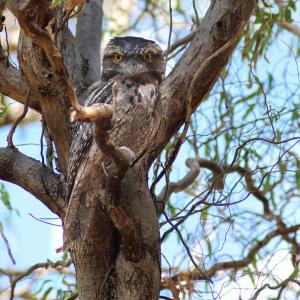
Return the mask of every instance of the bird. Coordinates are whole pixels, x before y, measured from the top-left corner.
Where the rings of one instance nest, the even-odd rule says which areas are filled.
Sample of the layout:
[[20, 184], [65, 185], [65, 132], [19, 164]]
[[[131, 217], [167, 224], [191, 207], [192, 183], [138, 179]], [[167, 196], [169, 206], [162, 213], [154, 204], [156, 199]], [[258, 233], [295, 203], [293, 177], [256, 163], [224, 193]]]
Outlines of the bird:
[[[111, 105], [113, 112], [112, 127], [110, 131], [110, 137], [116, 146], [129, 148], [136, 157], [145, 150], [157, 127], [155, 115], [157, 111], [157, 105], [159, 101], [159, 87], [164, 77], [165, 65], [161, 47], [154, 41], [139, 37], [128, 36], [124, 37], [115, 37], [109, 41], [103, 53], [101, 80], [90, 86], [85, 106], [92, 107], [99, 104]], [[83, 210], [90, 205], [81, 203], [80, 196], [84, 191], [89, 192], [86, 186], [91, 178], [99, 178], [100, 189], [105, 187], [105, 166], [109, 165], [97, 147], [93, 134], [93, 125], [89, 122], [76, 122], [70, 152], [67, 179], [69, 186], [69, 204], [65, 223], [66, 239], [75, 239], [78, 234], [82, 235], [82, 226], [79, 219], [83, 217]], [[94, 161], [86, 161], [88, 153], [94, 150]], [[77, 232], [74, 236], [73, 232]]]

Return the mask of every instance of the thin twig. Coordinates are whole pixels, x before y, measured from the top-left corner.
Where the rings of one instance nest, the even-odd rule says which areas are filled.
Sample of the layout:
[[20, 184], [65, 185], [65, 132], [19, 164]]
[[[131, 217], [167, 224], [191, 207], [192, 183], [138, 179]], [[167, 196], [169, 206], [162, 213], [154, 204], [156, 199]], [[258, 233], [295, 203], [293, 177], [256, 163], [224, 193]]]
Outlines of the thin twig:
[[235, 151], [234, 156], [229, 167], [231, 168], [234, 165], [238, 158], [240, 152], [247, 144], [251, 142], [260, 141], [276, 145], [284, 144], [285, 143], [296, 140], [300, 141], [300, 136], [296, 136], [291, 138], [279, 141], [270, 140], [263, 138], [258, 137], [252, 138], [249, 139], [238, 146]]
[[[300, 228], [300, 224], [295, 225], [284, 229], [277, 229], [270, 232], [261, 239], [257, 241], [257, 242], [254, 246], [250, 248], [246, 256], [240, 260], [236, 260], [220, 262], [213, 264], [210, 268], [205, 270], [206, 277], [204, 277], [203, 274], [203, 270], [201, 274], [197, 271], [184, 272], [193, 280], [196, 281], [202, 280], [206, 280], [207, 277], [211, 278], [217, 274], [217, 272], [221, 271], [230, 270], [228, 269], [238, 270], [244, 268], [251, 263], [259, 251], [265, 247], [272, 239], [280, 235], [288, 234], [297, 232]], [[181, 277], [181, 273], [176, 275], [168, 279], [177, 281]]]
[[[176, 227], [174, 227], [174, 228], [177, 233], [179, 237], [181, 242], [186, 250], [187, 253], [190, 259], [194, 266], [199, 272], [202, 276], [204, 276], [210, 283], [211, 281], [211, 279], [205, 274], [203, 270], [201, 270], [197, 263], [195, 261], [192, 254], [191, 253], [189, 248], [185, 242], [181, 234], [180, 230]], [[164, 215], [169, 224], [173, 227], [173, 225], [171, 221], [169, 219], [166, 213], [164, 211], [163, 213]]]
[[196, 5], [195, 0], [192, 1], [193, 5], [193, 9], [195, 14], [196, 22], [196, 26], [198, 30], [200, 26], [200, 20], [197, 9]]
[[78, 291], [74, 292], [71, 296], [66, 299], [67, 300], [75, 300], [78, 296], [78, 292], [76, 292]]
[[172, 10], [172, 5], [171, 0], [169, 0], [169, 15], [170, 25], [168, 38], [168, 42], [166, 54], [165, 59], [165, 70], [166, 70], [168, 58], [169, 50], [171, 42], [171, 38], [173, 25]]
[[62, 227], [62, 225], [55, 224], [45, 221], [41, 218], [38, 218], [33, 215], [34, 214], [28, 213], [31, 217], [40, 222], [46, 224], [59, 227]]
[[8, 240], [5, 235], [4, 233], [2, 224], [0, 222], [0, 233], [3, 240], [6, 246], [8, 254], [11, 260], [14, 265], [16, 264], [16, 262], [13, 256]]
[[176, 158], [183, 143], [184, 142], [189, 128], [191, 116], [193, 109], [192, 105], [193, 93], [199, 78], [201, 78], [206, 70], [207, 70], [208, 66], [224, 53], [229, 50], [237, 43], [240, 38], [240, 33], [237, 33], [234, 37], [227, 42], [221, 47], [207, 58], [203, 62], [200, 67], [195, 74], [190, 84], [187, 92], [186, 101], [186, 106], [184, 127], [182, 132], [180, 136], [177, 140], [176, 144], [173, 151], [168, 159], [167, 164], [166, 162], [165, 168], [155, 179], [152, 184], [150, 190], [153, 196], [154, 194], [154, 190], [156, 185], [160, 180], [163, 176], [165, 172], [169, 170]]
[[17, 283], [22, 279], [26, 277], [32, 273], [36, 270], [40, 268], [44, 268], [47, 269], [50, 267], [56, 269], [54, 268], [61, 267], [68, 267], [74, 262], [72, 261], [74, 260], [70, 259], [65, 261], [61, 260], [53, 263], [51, 260], [50, 262], [50, 260], [45, 263], [39, 263], [32, 266], [27, 270], [19, 274], [12, 280], [11, 285], [10, 300], [13, 300], [14, 298], [14, 293]]
[[11, 149], [16, 149], [16, 148], [13, 143], [13, 136], [17, 126], [23, 119], [26, 115], [28, 110], [29, 102], [29, 100], [31, 89], [29, 85], [26, 95], [26, 97], [24, 105], [24, 109], [21, 115], [16, 119], [9, 132], [7, 136], [7, 147]]
[[263, 85], [259, 79], [254, 73], [251, 66], [250, 67], [250, 71], [254, 79], [259, 86], [264, 98], [264, 101], [268, 118], [270, 122], [273, 134], [273, 141], [275, 141], [276, 137], [276, 133], [273, 122], [270, 112], [270, 108], [267, 102], [267, 98], [266, 94], [264, 90], [264, 86]]
[[83, 6], [83, 4], [79, 6], [78, 10], [74, 13], [72, 15], [72, 13], [74, 9], [70, 10], [64, 18], [62, 22], [59, 26], [55, 32], [54, 37], [54, 41], [57, 42], [57, 38], [58, 34], [63, 28], [66, 23], [70, 19], [77, 15], [81, 10]]
[[288, 283], [292, 282], [298, 284], [300, 288], [300, 281], [295, 279], [289, 278], [274, 286], [272, 286], [269, 284], [268, 283], [263, 285], [263, 286], [256, 291], [254, 295], [251, 299], [252, 300], [256, 300], [258, 297], [261, 291], [265, 289], [266, 288], [270, 288], [268, 289], [275, 290], [281, 288], [281, 287], [285, 287]]
[[44, 134], [45, 122], [42, 118], [41, 122], [42, 124], [42, 130], [40, 138], [40, 150], [41, 160], [44, 167], [45, 165], [45, 161], [43, 151], [44, 150], [43, 147], [43, 140]]
[[6, 48], [7, 54], [7, 67], [9, 67], [10, 50], [9, 45], [8, 38], [8, 34], [6, 26], [4, 24], [5, 36], [6, 40], [6, 44], [7, 50]]
[[195, 32], [192, 32], [190, 33], [184, 37], [176, 41], [171, 45], [168, 46], [167, 50], [166, 50], [161, 54], [164, 56], [166, 56], [175, 50], [179, 47], [192, 41], [193, 37], [195, 36]]

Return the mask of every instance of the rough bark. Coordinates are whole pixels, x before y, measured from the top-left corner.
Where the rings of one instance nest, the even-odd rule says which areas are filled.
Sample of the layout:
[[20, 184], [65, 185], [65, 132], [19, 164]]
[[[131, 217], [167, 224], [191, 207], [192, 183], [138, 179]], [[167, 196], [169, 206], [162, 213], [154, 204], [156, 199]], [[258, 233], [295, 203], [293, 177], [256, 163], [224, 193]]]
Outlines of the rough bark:
[[[87, 230], [84, 235], [78, 235], [76, 240], [71, 246], [77, 277], [77, 282], [80, 299], [122, 299], [126, 300], [143, 299], [158, 299], [160, 287], [160, 249], [158, 219], [147, 183], [147, 173], [149, 166], [179, 127], [187, 120], [186, 115], [189, 109], [193, 112], [212, 87], [228, 60], [239, 39], [243, 27], [248, 20], [255, 5], [255, 0], [243, 1], [239, 0], [214, 0], [188, 48], [169, 76], [165, 79], [161, 87], [161, 103], [158, 107], [160, 116], [159, 126], [150, 146], [135, 162], [119, 181], [118, 204], [111, 210], [96, 199], [105, 199], [105, 190], [100, 188], [103, 184], [103, 168], [102, 161], [96, 159], [99, 152], [99, 147], [95, 143], [84, 158], [90, 172], [87, 181], [76, 187], [82, 199], [81, 209], [74, 218], [80, 218]], [[79, 94], [90, 84], [99, 78], [99, 41], [92, 42], [89, 50], [84, 43], [92, 40], [92, 36], [86, 33], [88, 29], [96, 25], [91, 16], [101, 17], [101, 9], [102, 1], [90, 1], [79, 16], [78, 33], [75, 39], [65, 27], [58, 35], [58, 48], [62, 51], [66, 68], [69, 72], [59, 72], [64, 66], [58, 67], [49, 55], [49, 47], [53, 47], [51, 33], [45, 29], [56, 13], [55, 24], [60, 25], [64, 14], [58, 9], [51, 11], [47, 0], [10, 0], [7, 4], [17, 18], [22, 28], [18, 49], [18, 58], [23, 77], [19, 71], [6, 67], [0, 62], [1, 74], [16, 78], [17, 83], [9, 85], [7, 92], [0, 83], [0, 89], [22, 101], [26, 92], [27, 81], [36, 97], [37, 103], [30, 99], [31, 106], [41, 111], [57, 150], [62, 176], [67, 174], [70, 145], [72, 141], [72, 125], [69, 120], [70, 97], [68, 83], [69, 75]], [[57, 197], [60, 184], [57, 176], [37, 162], [17, 152], [1, 149], [0, 178], [20, 185], [37, 197], [64, 220], [65, 204], [68, 200], [67, 195], [63, 198]], [[142, 245], [142, 251], [139, 259], [133, 260], [123, 239], [128, 215], [135, 225]], [[114, 221], [114, 217], [118, 218], [118, 225], [124, 223], [124, 228], [119, 228]], [[21, 87], [13, 94], [12, 89], [19, 82]], [[86, 217], [90, 211], [94, 211], [92, 219]], [[98, 8], [97, 13], [90, 15], [92, 8]], [[24, 180], [26, 171], [30, 176], [31, 180]], [[100, 39], [100, 25], [96, 34]], [[80, 55], [81, 59], [79, 68], [77, 59]], [[120, 206], [127, 214], [120, 213]], [[96, 61], [94, 67], [89, 63]], [[12, 169], [7, 173], [8, 165]], [[68, 46], [70, 40], [73, 47]], [[84, 166], [78, 171], [83, 172]], [[85, 81], [80, 80], [85, 76]]]
[[[120, 201], [137, 227], [143, 245], [143, 249], [141, 259], [137, 262], [131, 260], [124, 246], [120, 243], [121, 237], [115, 229], [100, 204], [100, 201], [92, 201], [92, 197], [102, 198], [99, 194], [99, 174], [95, 171], [90, 175], [91, 183], [85, 187], [85, 198], [89, 197], [89, 203], [94, 203], [95, 207], [82, 207], [80, 211], [80, 216], [81, 220], [85, 220], [86, 224], [81, 224], [85, 228], [89, 228], [87, 234], [84, 234], [84, 238], [76, 239], [71, 248], [75, 261], [75, 265], [77, 272], [77, 282], [79, 293], [83, 299], [158, 299], [159, 292], [160, 272], [159, 230], [156, 212], [154, 208], [152, 199], [148, 190], [145, 175], [145, 170], [140, 166], [136, 166], [127, 172], [122, 182], [120, 197]], [[95, 161], [93, 152], [97, 151], [96, 147], [89, 153], [89, 157]], [[94, 217], [92, 220], [88, 215], [88, 209], [94, 211]], [[96, 230], [96, 228], [101, 228], [101, 230]]]
[[[23, 104], [25, 103], [26, 96], [26, 92], [28, 89], [28, 85], [26, 81], [19, 70], [12, 65], [2, 47], [0, 42], [0, 91], [5, 95]], [[30, 100], [29, 106], [37, 111], [41, 111], [40, 105], [38, 101], [38, 95], [36, 95]], [[1, 9], [0, 11], [0, 18], [1, 16]]]
[[66, 207], [64, 185], [59, 179], [59, 176], [38, 161], [28, 157], [17, 150], [16, 149], [0, 148], [0, 179], [5, 180], [18, 185], [23, 188], [36, 197], [53, 212], [62, 218], [65, 214]]

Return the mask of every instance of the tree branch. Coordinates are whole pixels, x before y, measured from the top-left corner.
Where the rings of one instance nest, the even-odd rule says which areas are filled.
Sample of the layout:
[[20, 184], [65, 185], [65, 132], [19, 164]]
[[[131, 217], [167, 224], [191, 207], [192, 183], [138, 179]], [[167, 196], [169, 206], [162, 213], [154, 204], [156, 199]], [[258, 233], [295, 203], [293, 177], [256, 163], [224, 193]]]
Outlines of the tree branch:
[[16, 184], [24, 189], [36, 197], [54, 213], [58, 215], [61, 218], [65, 217], [66, 205], [64, 198], [65, 191], [62, 183], [57, 175], [41, 163], [21, 153], [17, 150], [13, 150], [6, 148], [0, 148], [0, 179]]
[[15, 296], [15, 290], [17, 283], [21, 281], [23, 279], [36, 271], [37, 269], [42, 268], [48, 269], [49, 268], [57, 269], [58, 268], [66, 268], [70, 266], [73, 261], [70, 259], [65, 261], [61, 260], [61, 261], [52, 262], [49, 260], [45, 263], [38, 263], [34, 265], [33, 264], [30, 268], [23, 272], [20, 272], [16, 273], [15, 271], [11, 272], [7, 272], [6, 270], [0, 269], [0, 274], [3, 274], [11, 278], [11, 284], [10, 299], [13, 300]]
[[[288, 279], [284, 280], [276, 285], [275, 286], [271, 286], [269, 283], [265, 284], [256, 291], [254, 295], [251, 299], [251, 300], [255, 300], [258, 299], [259, 294], [266, 288], [273, 290], [284, 288], [290, 283], [296, 283], [299, 287], [300, 289], [300, 281], [296, 279], [290, 278], [286, 278]], [[279, 295], [277, 299], [280, 299]]]
[[192, 32], [190, 33], [184, 37], [174, 42], [169, 48], [164, 51], [163, 51], [162, 55], [165, 56], [168, 54], [172, 53], [174, 51], [179, 47], [190, 42], [193, 38], [195, 36], [195, 32]]
[[250, 249], [247, 255], [243, 259], [234, 261], [235, 260], [217, 263], [216, 263], [207, 270], [203, 269], [200, 274], [197, 270], [188, 272], [183, 272], [175, 275], [170, 278], [163, 278], [161, 288], [169, 288], [173, 284], [179, 284], [183, 281], [188, 282], [210, 279], [217, 274], [217, 272], [230, 269], [238, 270], [245, 267], [250, 264], [253, 260], [256, 254], [264, 247], [274, 238], [280, 235], [284, 235], [297, 232], [300, 228], [300, 224], [283, 229], [277, 229], [267, 234], [263, 239], [259, 241], [252, 247]]
[[[51, 35], [48, 31], [50, 26], [50, 21], [54, 20], [49, 7], [50, 1], [31, 0], [23, 1], [9, 0], [8, 3], [10, 9], [17, 18], [23, 31], [27, 36], [22, 35], [21, 42], [19, 39], [19, 62], [23, 72], [32, 88], [40, 92], [42, 99], [41, 103], [44, 119], [52, 137], [58, 154], [58, 161], [59, 167], [62, 173], [67, 174], [68, 163], [69, 159], [69, 151], [73, 130], [68, 116], [70, 105], [76, 110], [80, 110], [81, 107], [77, 99], [73, 85], [63, 60], [62, 55]], [[28, 63], [28, 57], [30, 57], [30, 66]]]
[[[28, 85], [25, 79], [22, 75], [20, 71], [11, 64], [7, 55], [6, 54], [0, 42], [0, 92], [5, 95], [23, 104], [25, 103], [26, 97], [26, 92], [28, 89]], [[37, 100], [39, 96], [35, 95], [30, 102], [28, 106], [40, 112], [40, 106]], [[5, 7], [6, 1], [0, 1], [0, 21], [1, 23], [2, 13]], [[0, 27], [0, 33], [2, 30]]]
[[[259, 188], [261, 187], [256, 187], [252, 177], [253, 171], [249, 169], [242, 167], [238, 165], [229, 165], [219, 164], [213, 161], [198, 158], [194, 160], [196, 160], [200, 166], [200, 168], [206, 168], [212, 171], [213, 177], [212, 188], [220, 189], [224, 189], [224, 183], [226, 174], [236, 172], [241, 176], [244, 177], [247, 191], [260, 201], [262, 203], [264, 216], [269, 220], [276, 222], [278, 228], [285, 230], [287, 227], [285, 223], [279, 215], [277, 215], [270, 209], [269, 202], [264, 193]], [[282, 235], [284, 240], [291, 244], [293, 248], [294, 255], [299, 254], [300, 248], [295, 238], [292, 238], [287, 235]]]
[[[35, 12], [36, 0], [31, 0], [21, 6], [16, 6], [14, 11], [16, 14], [21, 27], [32, 40], [32, 41], [43, 49], [52, 68], [55, 73], [61, 77], [62, 82], [61, 82], [64, 86], [68, 95], [73, 108], [80, 111], [81, 107], [78, 102], [74, 89], [63, 61], [61, 53], [55, 44], [48, 32], [37, 26], [34, 22], [36, 17], [37, 17]], [[48, 5], [50, 3], [44, 3], [43, 6]], [[45, 12], [50, 8], [46, 7]]]
[[[7, 59], [0, 44], [0, 89], [1, 93], [15, 100], [20, 103], [24, 104], [26, 100], [26, 92], [28, 89], [28, 85], [26, 81], [22, 76], [20, 71], [14, 67], [9, 63], [7, 65]], [[30, 104], [29, 102], [29, 107], [39, 112], [41, 111], [41, 109], [38, 100], [37, 102], [38, 96], [34, 95], [31, 99]]]
[[196, 179], [199, 176], [200, 172], [200, 168], [199, 164], [196, 159], [187, 159], [186, 161], [186, 165], [188, 166], [190, 170], [182, 179], [177, 182], [171, 182], [169, 183], [163, 188], [158, 197], [160, 201], [165, 202], [169, 199], [172, 194], [173, 193], [177, 193], [189, 187]]
[[284, 29], [285, 29], [297, 36], [299, 39], [300, 37], [300, 27], [299, 27], [296, 25], [295, 24], [283, 21], [277, 21], [277, 24]]
[[81, 75], [83, 82], [82, 81], [83, 88], [87, 89], [92, 84], [100, 79], [100, 50], [102, 29], [103, 9], [102, 11], [103, 0], [90, 0], [85, 3], [77, 18], [76, 33], [76, 40], [77, 46], [83, 61], [81, 65]]
[[247, 23], [256, 4], [256, 0], [247, 1], [233, 0], [217, 0], [212, 2], [200, 26], [201, 29], [196, 33], [190, 44], [180, 60], [169, 75], [164, 81], [161, 87], [162, 116], [160, 125], [158, 129], [159, 135], [156, 136], [155, 143], [149, 152], [149, 162], [150, 164], [174, 133], [185, 120], [186, 104], [187, 98], [191, 97], [190, 105], [193, 112], [201, 102], [204, 97], [210, 90], [216, 81], [219, 75], [228, 61], [241, 35], [243, 27]]
[[[276, 23], [278, 24], [278, 26], [284, 29], [285, 29], [295, 35], [299, 38], [300, 38], [300, 27], [297, 26], [297, 25], [290, 22], [282, 21], [278, 20]], [[275, 2], [278, 6], [280, 9], [284, 9], [287, 5], [289, 5], [288, 3], [282, 0], [275, 0]]]

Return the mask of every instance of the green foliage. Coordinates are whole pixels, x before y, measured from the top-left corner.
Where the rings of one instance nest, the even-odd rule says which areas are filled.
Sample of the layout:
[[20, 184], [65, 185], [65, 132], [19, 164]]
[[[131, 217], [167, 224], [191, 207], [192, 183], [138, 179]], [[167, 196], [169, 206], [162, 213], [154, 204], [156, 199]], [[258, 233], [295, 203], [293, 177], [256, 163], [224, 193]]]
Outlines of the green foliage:
[[10, 202], [9, 195], [5, 188], [5, 186], [1, 181], [0, 184], [0, 199], [2, 203], [8, 210], [12, 210], [13, 209]]

